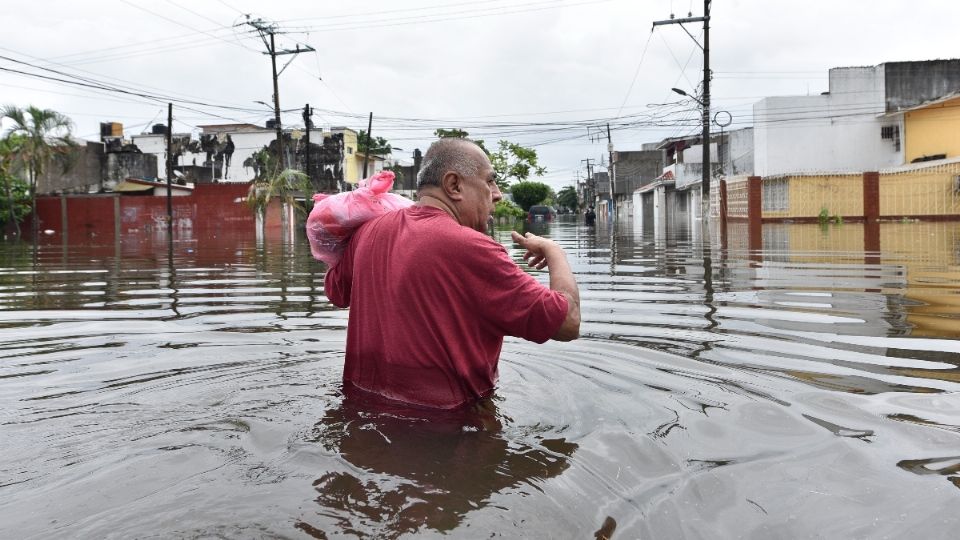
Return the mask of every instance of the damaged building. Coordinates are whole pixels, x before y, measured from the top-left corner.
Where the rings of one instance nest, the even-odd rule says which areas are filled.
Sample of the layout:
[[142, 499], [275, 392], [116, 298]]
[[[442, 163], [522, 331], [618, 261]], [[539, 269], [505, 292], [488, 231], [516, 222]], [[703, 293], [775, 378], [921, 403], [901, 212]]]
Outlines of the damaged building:
[[113, 190], [118, 183], [128, 178], [156, 179], [157, 175], [157, 156], [143, 153], [134, 143], [124, 140], [122, 134], [123, 128], [121, 123], [109, 122], [101, 124], [101, 136], [99, 142], [89, 141], [77, 141], [75, 146], [59, 154], [54, 163], [50, 166], [37, 179], [37, 193], [44, 194], [99, 193]]
[[[171, 135], [174, 176], [195, 184], [249, 182], [264, 174], [271, 157], [277, 154], [276, 130], [271, 120], [263, 127], [251, 124], [223, 124], [198, 126], [201, 132], [196, 140], [188, 133], [175, 133]], [[338, 192], [359, 180], [351, 168], [356, 155], [357, 137], [355, 132], [344, 127], [325, 131], [311, 127], [311, 129], [287, 129], [283, 131], [283, 167], [296, 169], [307, 173], [315, 190], [321, 192]], [[132, 136], [133, 143], [145, 153], [155, 156], [158, 162], [165, 164], [167, 158], [166, 125], [156, 124], [151, 132]]]

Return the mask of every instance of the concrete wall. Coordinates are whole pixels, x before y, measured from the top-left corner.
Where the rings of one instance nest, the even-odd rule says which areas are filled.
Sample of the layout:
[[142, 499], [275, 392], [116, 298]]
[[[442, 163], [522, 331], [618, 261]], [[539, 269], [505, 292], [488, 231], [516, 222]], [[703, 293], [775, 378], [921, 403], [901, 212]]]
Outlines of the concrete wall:
[[[111, 189], [118, 183], [128, 177], [155, 178], [157, 174], [156, 156], [143, 154], [129, 148], [124, 151], [110, 152], [105, 151], [103, 142], [86, 141], [85, 144], [74, 149], [67, 158], [57, 158], [54, 163], [48, 166], [45, 172], [38, 180], [37, 194], [93, 193]], [[68, 163], [68, 169], [64, 169], [64, 162]]]
[[880, 216], [960, 216], [960, 193], [957, 189], [960, 175], [960, 160], [955, 159], [951, 162], [934, 165], [919, 165], [906, 166], [894, 171], [880, 171]]
[[[816, 218], [824, 208], [829, 216], [854, 217], [863, 215], [863, 178], [861, 174], [835, 174], [828, 175], [789, 176], [781, 179], [771, 178], [764, 178], [764, 203], [763, 218]], [[771, 210], [769, 204], [770, 192], [769, 185], [782, 180], [784, 189], [788, 189], [786, 210]]]
[[960, 97], [917, 110], [904, 113], [905, 159], [908, 164], [913, 160], [922, 157], [943, 154], [948, 158], [960, 156]]
[[723, 140], [720, 146], [720, 159], [724, 176], [750, 175], [754, 174], [754, 163], [755, 157], [753, 128], [744, 128], [723, 133]]
[[937, 99], [960, 90], [960, 59], [939, 60], [885, 63], [878, 67], [884, 70], [886, 97], [886, 111], [891, 112], [914, 107], [928, 101]]
[[101, 168], [99, 173], [103, 181], [103, 187], [108, 190], [113, 189], [120, 182], [129, 177], [152, 179], [157, 177], [157, 159], [155, 155], [135, 152], [111, 152], [103, 155], [101, 161]]
[[646, 151], [626, 151], [614, 153], [615, 165], [615, 183], [614, 190], [616, 194], [631, 195], [638, 188], [651, 182], [662, 173], [663, 165], [663, 153], [659, 150], [650, 150]]
[[[790, 175], [763, 178], [762, 203], [762, 219], [777, 219], [815, 220], [824, 208], [829, 218], [836, 216], [861, 220], [866, 212], [864, 205], [864, 179], [862, 173], [844, 174]], [[880, 171], [877, 189], [879, 218], [898, 219], [902, 217], [926, 219], [956, 219], [960, 213], [960, 157], [947, 162], [934, 165], [918, 164]], [[742, 201], [745, 185], [742, 181], [728, 180], [728, 216], [736, 218], [746, 217], [746, 213]]]
[[[142, 235], [167, 229], [166, 196], [131, 196], [115, 194], [77, 195], [61, 197], [39, 197], [37, 203], [41, 230], [52, 229], [57, 237], [66, 235], [73, 239], [96, 238], [100, 242], [107, 242], [118, 234]], [[192, 236], [202, 238], [222, 233], [253, 232], [256, 220], [254, 213], [246, 204], [247, 185], [207, 185], [197, 187], [190, 196], [174, 197], [172, 201], [173, 225], [180, 239]]]
[[[86, 193], [97, 192], [101, 186], [101, 157], [104, 151], [102, 143], [86, 141], [84, 144], [71, 151], [66, 160], [58, 159], [48, 166], [45, 171], [37, 180], [37, 194], [65, 193]], [[21, 176], [24, 180], [28, 180], [27, 173], [23, 172]]]
[[903, 162], [902, 148], [898, 150], [892, 140], [881, 139], [881, 127], [889, 125], [900, 125], [898, 120], [879, 116], [885, 112], [884, 85], [882, 65], [877, 67], [837, 68], [830, 70], [830, 91], [827, 95], [765, 98], [754, 105], [754, 131], [755, 173], [762, 176], [809, 172], [859, 172], [898, 165]]

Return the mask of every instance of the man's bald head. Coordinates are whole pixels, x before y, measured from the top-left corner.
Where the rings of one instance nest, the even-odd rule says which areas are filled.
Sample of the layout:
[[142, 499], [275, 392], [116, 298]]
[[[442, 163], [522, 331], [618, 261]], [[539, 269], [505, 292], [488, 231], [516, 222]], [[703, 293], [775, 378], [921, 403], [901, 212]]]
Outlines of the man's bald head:
[[475, 143], [467, 139], [455, 138], [443, 138], [431, 144], [424, 157], [423, 166], [418, 175], [417, 190], [430, 186], [441, 187], [443, 176], [448, 172], [452, 171], [464, 177], [476, 176], [482, 165], [480, 160], [484, 151]]

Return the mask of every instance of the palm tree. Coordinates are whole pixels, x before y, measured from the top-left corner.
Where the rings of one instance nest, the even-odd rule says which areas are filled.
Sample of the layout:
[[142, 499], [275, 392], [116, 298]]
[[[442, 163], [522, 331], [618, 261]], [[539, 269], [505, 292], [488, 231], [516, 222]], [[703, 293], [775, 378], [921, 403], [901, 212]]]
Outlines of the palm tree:
[[[15, 153], [18, 160], [28, 173], [28, 178], [34, 243], [38, 235], [38, 222], [36, 210], [36, 190], [38, 178], [56, 156], [65, 156], [76, 145], [70, 138], [73, 123], [68, 117], [50, 109], [42, 109], [32, 106], [22, 108], [7, 104], [0, 111], [0, 120], [9, 119], [12, 125], [4, 132], [4, 137], [21, 136], [20, 143]], [[63, 160], [64, 168], [69, 166], [68, 160]]]
[[[248, 204], [256, 213], [258, 221], [258, 227], [263, 225], [267, 207], [273, 198], [279, 198], [292, 211], [303, 213], [307, 210], [299, 204], [298, 197], [304, 197], [313, 191], [308, 176], [303, 172], [291, 169], [285, 169], [276, 174], [259, 176], [252, 181], [248, 194], [247, 200]], [[293, 219], [295, 214], [291, 213], [288, 219]]]

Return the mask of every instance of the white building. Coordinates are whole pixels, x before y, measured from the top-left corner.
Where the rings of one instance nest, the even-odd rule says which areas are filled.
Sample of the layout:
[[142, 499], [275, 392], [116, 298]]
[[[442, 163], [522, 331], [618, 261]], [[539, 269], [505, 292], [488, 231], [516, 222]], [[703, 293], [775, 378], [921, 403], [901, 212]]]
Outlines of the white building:
[[903, 160], [902, 146], [898, 141], [881, 139], [881, 129], [890, 122], [883, 116], [885, 111], [884, 70], [881, 66], [836, 68], [829, 70], [829, 92], [813, 96], [767, 97], [754, 105], [754, 130], [755, 174], [762, 176], [803, 172], [855, 172], [899, 165]]
[[960, 89], [960, 60], [933, 60], [929, 61], [893, 62], [865, 67], [842, 67], [829, 70], [829, 92], [813, 96], [767, 97], [754, 105], [754, 132], [755, 174], [762, 176], [809, 172], [859, 172], [897, 166], [905, 162], [903, 116], [896, 113], [938, 98]]

